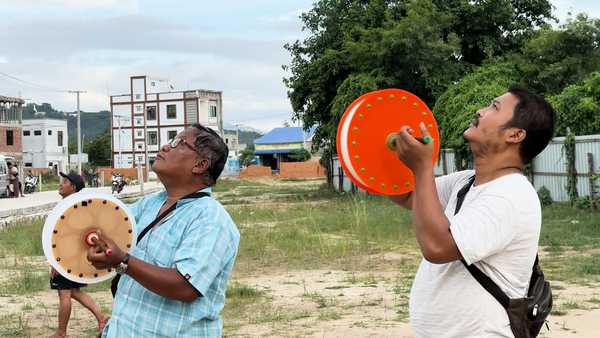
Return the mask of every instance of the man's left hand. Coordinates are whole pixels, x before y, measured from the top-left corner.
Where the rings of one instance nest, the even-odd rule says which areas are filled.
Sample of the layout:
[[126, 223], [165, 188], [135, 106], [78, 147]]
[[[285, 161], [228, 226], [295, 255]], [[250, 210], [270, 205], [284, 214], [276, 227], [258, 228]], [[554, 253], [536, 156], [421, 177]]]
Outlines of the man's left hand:
[[98, 246], [92, 246], [89, 250], [87, 256], [88, 261], [91, 262], [94, 267], [99, 270], [102, 270], [116, 267], [124, 258], [125, 254], [112, 239], [103, 235], [98, 230], [98, 238], [106, 244], [108, 248], [112, 250], [112, 255], [108, 255]]

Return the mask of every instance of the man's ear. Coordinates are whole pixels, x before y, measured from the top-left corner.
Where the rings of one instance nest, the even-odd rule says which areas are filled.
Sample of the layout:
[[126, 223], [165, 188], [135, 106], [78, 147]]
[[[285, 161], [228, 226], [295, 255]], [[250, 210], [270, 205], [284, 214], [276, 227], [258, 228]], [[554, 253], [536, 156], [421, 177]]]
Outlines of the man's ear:
[[513, 128], [509, 128], [506, 132], [506, 139], [508, 143], [519, 143], [523, 141], [526, 136], [526, 131], [523, 129]]
[[194, 162], [194, 166], [191, 171], [195, 174], [201, 174], [205, 172], [208, 168], [210, 166], [210, 162], [208, 159], [204, 158], [196, 158]]

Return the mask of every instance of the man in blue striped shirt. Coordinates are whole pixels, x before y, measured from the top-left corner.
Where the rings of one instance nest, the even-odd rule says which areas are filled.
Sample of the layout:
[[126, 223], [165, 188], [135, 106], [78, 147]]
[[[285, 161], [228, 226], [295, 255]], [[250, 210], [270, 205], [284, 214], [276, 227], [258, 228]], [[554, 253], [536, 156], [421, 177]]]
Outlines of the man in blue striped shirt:
[[225, 290], [236, 256], [240, 236], [236, 226], [222, 205], [211, 197], [191, 198], [190, 194], [201, 192], [210, 193], [227, 160], [228, 149], [222, 139], [212, 130], [195, 123], [161, 148], [152, 167], [165, 187], [162, 192], [144, 197], [130, 207], [140, 231], [153, 222], [158, 216], [176, 204], [176, 209], [169, 213], [146, 234], [130, 254], [125, 254], [108, 236], [99, 236], [114, 253], [109, 256], [98, 247], [91, 247], [87, 257], [97, 269], [115, 268], [122, 277], [119, 283], [111, 319], [103, 332], [103, 337], [220, 337], [222, 333], [222, 320], [219, 314], [225, 303]]

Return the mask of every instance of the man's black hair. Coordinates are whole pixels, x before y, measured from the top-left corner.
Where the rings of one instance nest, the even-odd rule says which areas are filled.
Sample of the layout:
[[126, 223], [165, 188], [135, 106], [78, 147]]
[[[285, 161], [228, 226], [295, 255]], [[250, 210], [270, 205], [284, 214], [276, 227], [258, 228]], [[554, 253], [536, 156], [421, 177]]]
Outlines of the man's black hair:
[[501, 132], [509, 128], [517, 128], [525, 130], [526, 134], [519, 151], [523, 164], [527, 164], [536, 156], [543, 151], [554, 136], [556, 117], [555, 111], [547, 101], [518, 84], [515, 84], [509, 87], [508, 92], [516, 96], [519, 101], [514, 109], [514, 114], [512, 118], [500, 128]]
[[187, 128], [198, 132], [194, 144], [195, 149], [196, 149], [201, 157], [207, 158], [210, 162], [210, 164], [204, 175], [205, 183], [209, 186], [213, 186], [222, 172], [227, 161], [229, 151], [227, 146], [223, 140], [215, 131], [210, 128], [205, 127], [199, 124], [194, 124]]

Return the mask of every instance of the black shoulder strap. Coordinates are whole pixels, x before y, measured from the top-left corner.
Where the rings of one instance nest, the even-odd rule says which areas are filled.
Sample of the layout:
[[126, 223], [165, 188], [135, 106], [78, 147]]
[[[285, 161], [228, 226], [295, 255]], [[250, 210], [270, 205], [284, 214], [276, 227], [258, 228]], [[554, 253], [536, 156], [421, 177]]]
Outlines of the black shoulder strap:
[[[170, 213], [176, 209], [178, 203], [174, 203], [174, 204], [161, 214], [152, 222], [139, 234], [137, 239], [137, 243], [139, 243], [149, 230], [151, 229], [159, 222]], [[210, 196], [211, 195], [205, 192], [195, 192], [193, 193], [185, 196], [181, 199], [200, 198], [208, 196]]]
[[[501, 305], [506, 309], [508, 308], [509, 304], [509, 297], [486, 275], [478, 268], [474, 265], [468, 265], [464, 259], [461, 259], [461, 261], [471, 274], [490, 294], [496, 298]], [[475, 174], [469, 180], [467, 184], [458, 192], [457, 197], [457, 201], [456, 205], [455, 214], [459, 211], [466, 195], [473, 183], [475, 179]]]

